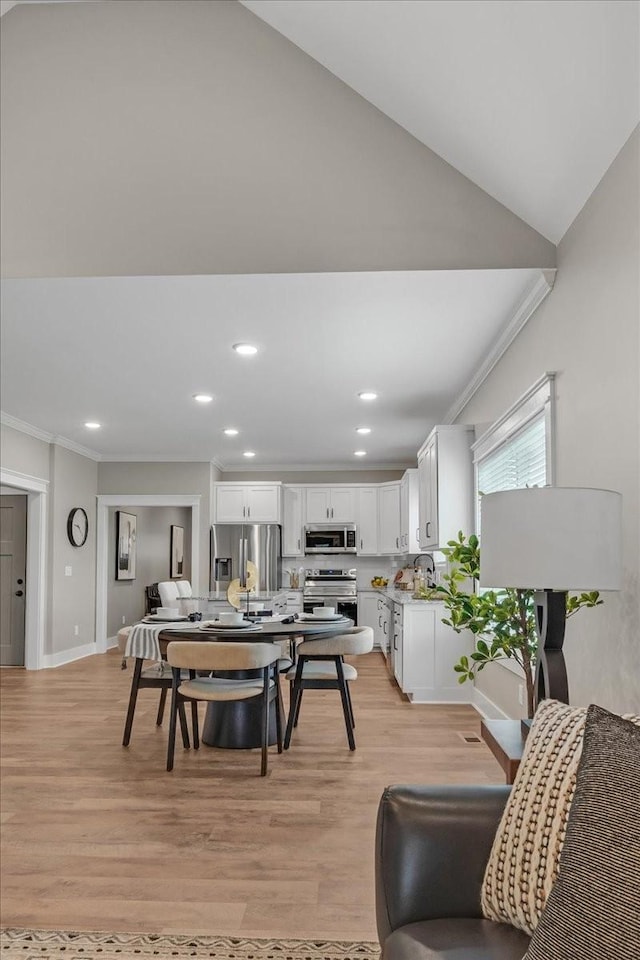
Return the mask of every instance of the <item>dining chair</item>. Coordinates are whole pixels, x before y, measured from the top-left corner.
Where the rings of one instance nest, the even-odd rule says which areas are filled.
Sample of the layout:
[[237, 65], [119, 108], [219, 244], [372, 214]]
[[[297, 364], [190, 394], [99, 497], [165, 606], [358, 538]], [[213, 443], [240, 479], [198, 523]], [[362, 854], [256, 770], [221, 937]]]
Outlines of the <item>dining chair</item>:
[[286, 674], [291, 683], [291, 693], [288, 720], [283, 748], [289, 749], [293, 729], [298, 722], [303, 691], [309, 689], [336, 689], [340, 692], [349, 747], [352, 751], [356, 749], [354, 736], [355, 722], [349, 684], [358, 677], [356, 668], [351, 664], [344, 662], [344, 657], [365, 654], [373, 649], [374, 636], [372, 628], [365, 626], [357, 626], [342, 634], [303, 641], [297, 648], [297, 665]]
[[[267, 774], [269, 715], [270, 702], [275, 702], [278, 754], [283, 750], [282, 725], [283, 709], [277, 664], [280, 654], [280, 647], [272, 643], [257, 643], [202, 641], [171, 641], [167, 648], [167, 659], [172, 668], [172, 694], [167, 761], [167, 771], [171, 771], [174, 764], [176, 721], [180, 706], [192, 702], [194, 750], [199, 748], [199, 736], [197, 714], [197, 702], [207, 702], [260, 700], [262, 704], [261, 745], [261, 777]], [[247, 671], [253, 671], [257, 674], [252, 678], [241, 677], [197, 676], [197, 671], [208, 671], [243, 674]], [[189, 670], [189, 680], [183, 679], [180, 671]]]
[[164, 607], [179, 606], [178, 601], [180, 597], [178, 586], [176, 581], [166, 581], [158, 583], [158, 590], [161, 602], [159, 606]]
[[[149, 664], [145, 667], [143, 658], [135, 658], [122, 744], [127, 747], [130, 742], [133, 723], [139, 690], [145, 688], [160, 689], [160, 696], [156, 718], [156, 726], [162, 726], [167, 695], [172, 686], [172, 674], [165, 661]], [[127, 668], [127, 658], [125, 654], [127, 640], [132, 627], [128, 626], [118, 631], [117, 635], [119, 651], [122, 657], [121, 666], [123, 670]], [[183, 743], [185, 747], [189, 747], [189, 737], [184, 706], [180, 714], [180, 720]]]

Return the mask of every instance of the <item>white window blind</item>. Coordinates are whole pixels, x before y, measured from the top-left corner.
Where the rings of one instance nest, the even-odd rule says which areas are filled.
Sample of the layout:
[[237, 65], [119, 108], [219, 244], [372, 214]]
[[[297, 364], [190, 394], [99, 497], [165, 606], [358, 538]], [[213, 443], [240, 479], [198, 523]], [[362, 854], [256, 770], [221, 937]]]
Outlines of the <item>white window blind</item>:
[[478, 463], [477, 476], [478, 494], [485, 494], [507, 490], [546, 485], [547, 468], [546, 457], [546, 426], [544, 413], [541, 414]]
[[552, 458], [554, 446], [554, 373], [548, 373], [533, 385], [517, 402], [498, 419], [474, 445], [474, 456], [477, 505], [476, 530], [480, 534], [481, 522], [481, 495], [506, 490], [537, 486], [554, 485], [554, 474]]

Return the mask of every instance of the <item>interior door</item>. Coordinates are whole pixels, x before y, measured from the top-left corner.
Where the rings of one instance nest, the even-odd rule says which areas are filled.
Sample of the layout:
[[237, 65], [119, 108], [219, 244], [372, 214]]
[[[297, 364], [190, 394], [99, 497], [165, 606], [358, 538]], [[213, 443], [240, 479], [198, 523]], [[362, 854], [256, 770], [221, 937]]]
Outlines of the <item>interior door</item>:
[[0, 500], [0, 666], [24, 666], [26, 585], [26, 535], [27, 495], [1, 495]]

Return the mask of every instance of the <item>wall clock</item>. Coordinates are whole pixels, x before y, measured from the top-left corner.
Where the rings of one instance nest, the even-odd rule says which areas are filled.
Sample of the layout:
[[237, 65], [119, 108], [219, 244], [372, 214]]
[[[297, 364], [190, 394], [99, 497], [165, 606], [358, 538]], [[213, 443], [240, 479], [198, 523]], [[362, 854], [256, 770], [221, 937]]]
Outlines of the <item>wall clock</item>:
[[70, 511], [67, 521], [67, 532], [68, 538], [71, 544], [76, 547], [80, 547], [86, 542], [88, 534], [88, 519], [86, 511], [80, 507], [75, 507]]

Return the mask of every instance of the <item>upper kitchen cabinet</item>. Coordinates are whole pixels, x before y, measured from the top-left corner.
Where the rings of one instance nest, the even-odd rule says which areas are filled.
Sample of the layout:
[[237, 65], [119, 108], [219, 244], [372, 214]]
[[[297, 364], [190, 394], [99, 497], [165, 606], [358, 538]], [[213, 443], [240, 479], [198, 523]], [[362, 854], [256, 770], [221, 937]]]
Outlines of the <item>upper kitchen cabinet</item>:
[[400, 482], [394, 482], [381, 484], [379, 490], [379, 553], [383, 555], [397, 554], [401, 552], [400, 541]]
[[417, 468], [405, 471], [400, 483], [400, 552], [406, 554], [417, 554], [420, 549], [419, 539], [418, 474]]
[[356, 519], [356, 488], [345, 485], [341, 487], [320, 486], [316, 487], [307, 487], [306, 494], [306, 523], [323, 523], [335, 521], [354, 523]]
[[448, 425], [435, 427], [418, 454], [419, 546], [422, 550], [443, 549], [448, 541], [456, 538], [460, 529], [467, 535], [474, 530], [473, 507], [473, 472], [471, 447], [474, 437], [474, 428], [466, 425]]
[[215, 522], [280, 522], [280, 512], [281, 484], [265, 482], [243, 483], [220, 482], [214, 485], [214, 504]]
[[283, 556], [301, 556], [304, 552], [303, 539], [304, 505], [305, 488], [301, 486], [294, 486], [284, 485], [283, 490], [283, 527], [282, 550]]
[[378, 548], [378, 487], [373, 485], [358, 488], [356, 492], [357, 498], [357, 512], [356, 516], [358, 555], [376, 555], [380, 552]]

